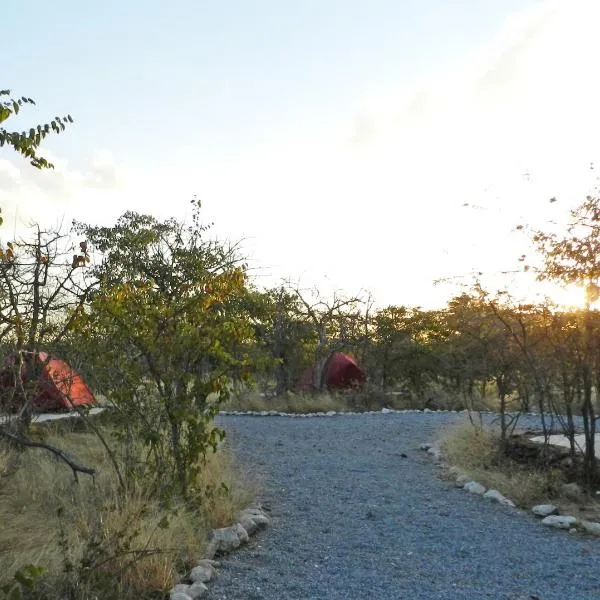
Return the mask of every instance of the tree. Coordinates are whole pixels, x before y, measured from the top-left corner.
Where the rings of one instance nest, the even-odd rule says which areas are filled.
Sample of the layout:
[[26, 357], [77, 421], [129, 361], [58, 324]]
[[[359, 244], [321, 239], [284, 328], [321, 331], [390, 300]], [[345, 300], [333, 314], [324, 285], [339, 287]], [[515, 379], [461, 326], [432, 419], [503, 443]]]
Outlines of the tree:
[[[44, 158], [38, 155], [38, 150], [43, 140], [52, 133], [61, 133], [66, 127], [67, 123], [72, 123], [74, 119], [69, 115], [61, 117], [57, 116], [48, 123], [38, 125], [30, 128], [28, 132], [24, 131], [11, 131], [2, 126], [0, 126], [0, 147], [7, 145], [28, 159], [35, 168], [53, 168], [53, 165]], [[0, 90], [0, 125], [10, 118], [16, 116], [25, 105], [35, 105], [34, 101], [27, 97], [13, 97], [9, 89]]]
[[19, 395], [19, 425], [22, 432], [27, 429], [30, 419], [32, 398], [36, 395], [34, 390], [29, 390], [22, 379], [23, 359], [27, 354], [51, 347], [64, 337], [73, 321], [83, 309], [93, 286], [93, 281], [88, 280], [85, 267], [89, 259], [85, 242], [80, 243], [77, 253], [68, 236], [59, 230], [42, 230], [39, 225], [33, 225], [30, 235], [10, 243], [4, 248], [0, 248], [0, 340], [17, 359], [13, 375], [15, 383], [8, 397], [0, 397], [0, 406], [5, 410], [15, 405], [13, 394]]
[[600, 262], [600, 200], [589, 195], [585, 201], [570, 212], [570, 221], [563, 235], [538, 231], [533, 232], [533, 239], [536, 249], [543, 259], [543, 266], [538, 275], [538, 279], [557, 281], [564, 284], [577, 284], [584, 285], [586, 289], [586, 302], [583, 326], [583, 356], [581, 373], [582, 389], [582, 398], [581, 409], [583, 418], [586, 443], [584, 458], [584, 470], [589, 485], [597, 477], [595, 449], [596, 417], [593, 399], [593, 388], [599, 389], [600, 377], [600, 355], [598, 351], [598, 334], [594, 327], [595, 316], [590, 305], [599, 298]]
[[325, 384], [325, 377], [327, 361], [334, 352], [343, 350], [350, 340], [348, 328], [347, 312], [354, 314], [360, 311], [361, 298], [357, 297], [345, 297], [335, 293], [329, 300], [322, 297], [318, 290], [302, 290], [299, 286], [289, 287], [298, 301], [298, 316], [311, 325], [316, 335], [316, 342], [314, 350], [312, 387], [315, 391], [323, 391]]
[[294, 389], [298, 383], [304, 369], [311, 364], [316, 336], [311, 324], [306, 322], [300, 315], [301, 311], [297, 296], [284, 286], [279, 286], [262, 292], [256, 292], [252, 295], [254, 324], [258, 346], [267, 358], [267, 373], [275, 382], [275, 394], [280, 395]]
[[250, 367], [249, 354], [240, 350], [253, 344], [253, 331], [249, 318], [241, 309], [240, 298], [247, 294], [245, 266], [236, 255], [235, 249], [204, 238], [207, 230], [199, 223], [199, 204], [195, 204], [193, 225], [187, 226], [172, 219], [160, 221], [148, 215], [126, 212], [112, 228], [78, 224], [76, 230], [85, 234], [93, 250], [101, 257], [92, 270], [100, 283], [84, 316], [77, 324], [77, 335], [95, 369], [95, 380], [114, 404], [128, 439], [139, 439], [148, 450], [149, 464], [128, 464], [129, 474], [152, 478], [166, 490], [171, 480], [183, 496], [190, 492], [208, 450], [216, 448], [224, 433], [211, 424], [221, 402], [228, 397], [230, 381], [246, 378]]

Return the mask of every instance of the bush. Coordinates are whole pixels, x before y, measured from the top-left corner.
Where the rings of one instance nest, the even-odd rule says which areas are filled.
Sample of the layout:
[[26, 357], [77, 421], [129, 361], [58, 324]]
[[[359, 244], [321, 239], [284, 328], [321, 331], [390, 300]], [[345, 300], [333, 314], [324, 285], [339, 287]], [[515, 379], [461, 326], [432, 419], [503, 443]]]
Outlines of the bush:
[[169, 589], [179, 573], [201, 557], [210, 528], [231, 524], [235, 514], [250, 502], [252, 489], [247, 483], [248, 477], [240, 475], [226, 447], [209, 457], [194, 487], [203, 491], [201, 496], [185, 503], [174, 499], [169, 506], [159, 502], [143, 484], [130, 485], [125, 493], [118, 486], [104, 448], [95, 435], [88, 433], [59, 432], [49, 428], [45, 433], [46, 441], [61, 447], [81, 463], [97, 468], [95, 479], [80, 476], [79, 485], [74, 482], [71, 471], [62, 463], [40, 450], [21, 452], [5, 448], [0, 453], [0, 523], [0, 585], [12, 585], [10, 575], [31, 563], [45, 567], [46, 573], [40, 578], [35, 597], [50, 600], [69, 598], [80, 600], [96, 597], [122, 599], [150, 597], [152, 593]]

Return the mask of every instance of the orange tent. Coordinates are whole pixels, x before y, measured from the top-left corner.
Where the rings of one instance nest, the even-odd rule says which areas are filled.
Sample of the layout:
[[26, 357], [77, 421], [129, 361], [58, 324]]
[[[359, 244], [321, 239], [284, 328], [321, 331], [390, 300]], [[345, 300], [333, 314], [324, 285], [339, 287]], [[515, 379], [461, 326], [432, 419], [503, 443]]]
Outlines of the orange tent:
[[[93, 394], [79, 373], [66, 362], [60, 359], [50, 357], [44, 352], [25, 352], [23, 362], [22, 377], [32, 391], [33, 397], [32, 403], [34, 408], [40, 411], [63, 409], [71, 410], [75, 406], [88, 406], [96, 403]], [[14, 367], [16, 362], [16, 357], [12, 356], [7, 360], [0, 376], [1, 405], [8, 395], [15, 391]], [[13, 396], [18, 399], [18, 393]]]

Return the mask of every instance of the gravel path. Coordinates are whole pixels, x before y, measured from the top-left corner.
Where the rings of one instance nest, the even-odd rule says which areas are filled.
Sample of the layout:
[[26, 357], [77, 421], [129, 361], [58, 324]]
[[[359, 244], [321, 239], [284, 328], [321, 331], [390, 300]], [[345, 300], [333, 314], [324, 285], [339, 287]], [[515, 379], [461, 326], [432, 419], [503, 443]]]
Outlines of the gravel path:
[[218, 578], [210, 585], [208, 600], [344, 600], [525, 599], [531, 595], [542, 600], [597, 600], [600, 596], [600, 541], [546, 528], [530, 517], [459, 490], [436, 477], [436, 468], [418, 445], [435, 439], [437, 430], [456, 415], [408, 413], [307, 418], [234, 416], [220, 417], [218, 422], [227, 430], [238, 459], [264, 482], [264, 503], [270, 508], [271, 523], [268, 529], [256, 535], [245, 548], [223, 559]]

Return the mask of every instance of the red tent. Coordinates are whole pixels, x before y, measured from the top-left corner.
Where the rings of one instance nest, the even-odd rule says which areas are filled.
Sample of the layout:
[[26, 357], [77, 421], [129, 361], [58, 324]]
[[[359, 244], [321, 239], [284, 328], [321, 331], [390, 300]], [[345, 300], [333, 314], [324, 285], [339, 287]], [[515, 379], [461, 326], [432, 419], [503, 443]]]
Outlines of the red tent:
[[[331, 355], [326, 364], [325, 369], [325, 387], [328, 389], [352, 389], [361, 388], [366, 380], [366, 373], [358, 363], [355, 358], [345, 353], [337, 352]], [[304, 391], [309, 391], [314, 390], [313, 381], [314, 368], [308, 368], [302, 374], [299, 385], [300, 389]]]
[[[25, 352], [24, 356], [22, 373], [23, 381], [29, 385], [36, 384], [31, 388], [34, 395], [32, 402], [34, 408], [43, 411], [62, 409], [70, 410], [75, 406], [86, 406], [96, 403], [93, 394], [79, 373], [63, 360], [49, 357], [46, 352]], [[15, 388], [14, 369], [17, 357], [12, 356], [7, 360], [0, 376], [0, 391], [3, 395], [0, 399], [0, 405]], [[17, 393], [14, 398], [19, 398]]]
[[355, 358], [347, 354], [337, 352], [331, 355], [326, 366], [325, 383], [327, 388], [332, 389], [349, 389], [358, 387], [362, 387], [366, 379], [366, 375], [363, 369], [359, 365]]

